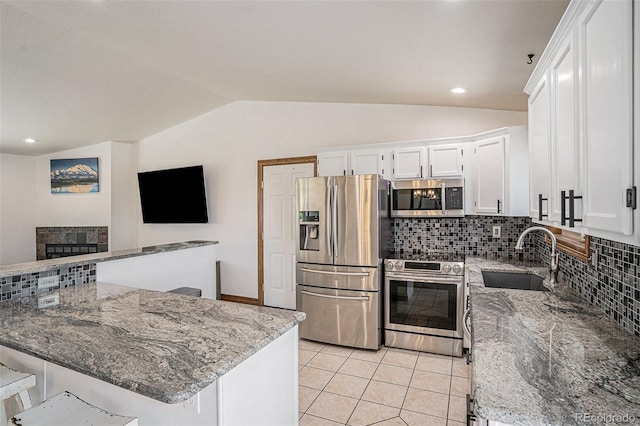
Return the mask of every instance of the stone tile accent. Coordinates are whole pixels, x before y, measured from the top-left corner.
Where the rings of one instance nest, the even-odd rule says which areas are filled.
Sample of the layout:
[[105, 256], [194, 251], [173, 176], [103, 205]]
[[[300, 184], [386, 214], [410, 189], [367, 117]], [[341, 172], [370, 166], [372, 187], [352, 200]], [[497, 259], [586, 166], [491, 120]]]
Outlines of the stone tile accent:
[[[567, 282], [572, 288], [586, 300], [602, 310], [624, 328], [636, 336], [640, 337], [640, 247], [595, 237], [591, 237], [590, 252], [592, 263], [586, 263], [563, 252], [559, 252], [560, 280]], [[536, 237], [535, 244], [538, 258], [545, 264], [549, 264], [550, 248], [545, 242], [544, 235], [535, 232]]]
[[[449, 253], [514, 260], [535, 261], [535, 249], [533, 245], [525, 246], [524, 250], [520, 251], [514, 249], [517, 239], [523, 230], [531, 225], [531, 220], [527, 217], [473, 216], [466, 216], [462, 218], [410, 218], [394, 219], [394, 251], [398, 254], [431, 253]], [[501, 226], [501, 238], [492, 238], [492, 229], [494, 225]]]
[[[46, 259], [46, 244], [98, 244], [98, 252], [104, 252], [108, 251], [108, 226], [84, 226], [82, 227], [36, 227], [36, 260], [42, 260]], [[77, 254], [87, 254], [85, 252]]]

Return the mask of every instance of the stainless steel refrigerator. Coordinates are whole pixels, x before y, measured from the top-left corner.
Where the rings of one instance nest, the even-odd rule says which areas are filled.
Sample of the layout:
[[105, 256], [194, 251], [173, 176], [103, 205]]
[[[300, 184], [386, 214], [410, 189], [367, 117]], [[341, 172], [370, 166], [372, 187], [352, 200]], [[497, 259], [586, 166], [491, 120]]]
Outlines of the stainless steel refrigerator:
[[391, 224], [388, 213], [388, 199], [389, 183], [376, 175], [303, 178], [297, 179], [297, 195], [298, 229], [296, 277], [297, 289], [297, 310], [305, 312], [308, 318], [300, 325], [300, 337], [321, 342], [360, 348], [378, 349], [382, 342], [382, 285], [383, 281], [382, 261], [391, 255], [392, 247]]

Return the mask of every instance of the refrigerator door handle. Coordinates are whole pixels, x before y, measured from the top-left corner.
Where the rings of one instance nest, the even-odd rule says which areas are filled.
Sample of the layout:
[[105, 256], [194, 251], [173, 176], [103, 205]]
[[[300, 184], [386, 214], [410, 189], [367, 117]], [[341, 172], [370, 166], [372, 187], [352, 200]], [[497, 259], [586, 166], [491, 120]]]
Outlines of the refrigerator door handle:
[[304, 272], [320, 274], [328, 275], [349, 276], [360, 276], [364, 277], [370, 275], [370, 272], [348, 272], [328, 271], [311, 269], [303, 267], [299, 269]]
[[338, 220], [337, 218], [338, 214], [337, 201], [338, 185], [334, 182], [332, 189], [333, 194], [332, 199], [332, 225], [333, 231], [332, 235], [333, 239], [333, 248], [334, 264], [338, 255]]
[[370, 297], [368, 296], [342, 296], [328, 295], [315, 293], [302, 290], [301, 293], [307, 295], [325, 298], [334, 299], [347, 300], [368, 301]]
[[326, 193], [325, 207], [326, 211], [325, 213], [325, 217], [330, 219], [325, 221], [326, 235], [326, 241], [329, 252], [329, 257], [333, 257], [333, 222], [332, 199], [333, 196], [332, 191], [333, 186], [331, 178], [329, 178], [328, 183], [328, 187]]

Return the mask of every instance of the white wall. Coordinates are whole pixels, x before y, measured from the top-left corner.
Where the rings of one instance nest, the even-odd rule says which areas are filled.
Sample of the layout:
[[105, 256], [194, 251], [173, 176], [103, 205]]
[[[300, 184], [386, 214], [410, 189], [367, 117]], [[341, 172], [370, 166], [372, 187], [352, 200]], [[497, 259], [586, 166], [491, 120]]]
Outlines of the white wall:
[[0, 154], [0, 265], [4, 265], [32, 261], [36, 259], [36, 245], [35, 226], [36, 216], [35, 193], [36, 184], [35, 173], [36, 157], [6, 154]]
[[[40, 156], [36, 158], [36, 226], [110, 226], [111, 204], [111, 142], [106, 142], [85, 147]], [[98, 157], [99, 173], [99, 192], [93, 193], [60, 193], [52, 194], [50, 186], [50, 159], [77, 158], [87, 158], [89, 157]]]
[[[37, 157], [0, 154], [0, 265], [5, 265], [36, 260], [35, 226], [108, 226], [110, 251], [138, 247], [138, 217], [139, 205], [136, 176], [137, 166], [137, 146], [130, 143], [107, 142], [80, 148]], [[99, 157], [100, 191], [96, 193], [74, 194], [50, 194], [50, 160], [53, 159]]]
[[527, 113], [465, 108], [388, 105], [238, 101], [145, 139], [139, 142], [139, 167], [141, 171], [204, 164], [209, 203], [210, 223], [202, 225], [139, 225], [139, 244], [146, 245], [196, 239], [220, 240], [217, 251], [221, 266], [222, 293], [257, 298], [257, 160], [312, 155], [319, 148], [324, 147], [467, 135], [506, 126], [527, 124]]
[[138, 211], [140, 210], [137, 187], [137, 147], [133, 144], [127, 143], [111, 142], [111, 206], [109, 232], [110, 232], [109, 241], [110, 251], [138, 247]]

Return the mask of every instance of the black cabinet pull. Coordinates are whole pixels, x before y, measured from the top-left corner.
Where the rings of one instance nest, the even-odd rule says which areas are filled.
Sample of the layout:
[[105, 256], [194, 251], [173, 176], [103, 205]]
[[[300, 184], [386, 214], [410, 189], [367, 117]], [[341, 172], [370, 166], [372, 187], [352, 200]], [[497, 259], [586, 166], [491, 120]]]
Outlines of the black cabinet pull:
[[423, 175], [423, 166], [420, 166], [420, 176], [422, 179]]
[[497, 203], [497, 213], [501, 213], [501, 202], [498, 198]]
[[548, 198], [543, 198], [541, 192], [539, 195], [538, 193], [538, 198], [539, 216], [539, 220], [542, 221], [546, 216], [548, 219], [548, 214], [542, 214], [543, 209], [542, 207], [543, 201], [548, 201]]
[[565, 226], [566, 222], [566, 205], [565, 203], [566, 199], [566, 191], [561, 191], [561, 225]]
[[477, 420], [476, 416], [473, 409], [472, 405], [474, 401], [471, 397], [469, 393], [466, 396], [466, 408], [467, 426], [471, 426], [471, 423]]
[[[566, 191], [561, 191], [561, 225], [566, 225], [567, 218], [569, 221], [569, 227], [574, 227], [576, 222], [582, 222], [582, 219], [575, 219], [575, 200], [578, 199], [582, 200], [582, 196], [575, 196], [574, 190], [569, 190], [569, 197], [566, 196]], [[566, 216], [566, 203], [567, 199], [569, 202], [569, 217]]]

